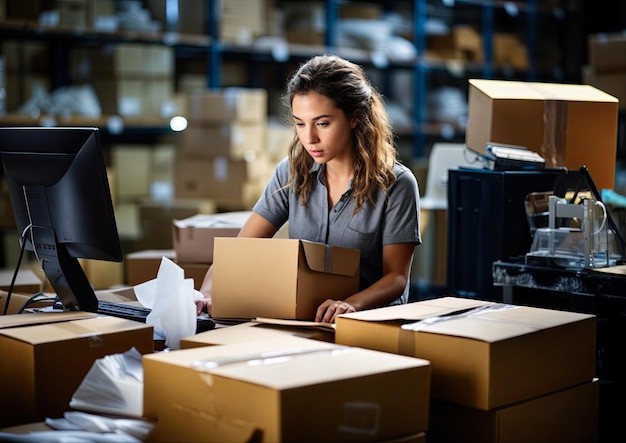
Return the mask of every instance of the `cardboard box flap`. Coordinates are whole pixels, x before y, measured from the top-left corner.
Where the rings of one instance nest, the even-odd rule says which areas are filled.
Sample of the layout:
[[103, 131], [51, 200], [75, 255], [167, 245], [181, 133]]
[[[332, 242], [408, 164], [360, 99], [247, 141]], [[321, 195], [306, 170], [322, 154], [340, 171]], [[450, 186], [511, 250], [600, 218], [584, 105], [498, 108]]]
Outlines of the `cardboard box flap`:
[[17, 327], [25, 326], [29, 326], [74, 320], [84, 319], [96, 317], [97, 314], [81, 311], [73, 311], [69, 312], [48, 312], [26, 313], [2, 316], [0, 316], [0, 330]]
[[348, 276], [355, 276], [359, 271], [359, 266], [360, 250], [354, 249], [330, 246], [325, 244], [301, 240], [302, 250], [303, 250], [307, 265], [312, 271]]
[[463, 311], [478, 307], [483, 306], [488, 302], [472, 299], [468, 299], [452, 297], [443, 297], [437, 299], [401, 305], [397, 305], [345, 314], [339, 316], [357, 320], [372, 322], [385, 322], [412, 323], [416, 321], [432, 317], [449, 315], [459, 311]]
[[526, 100], [542, 100], [585, 101], [618, 102], [616, 98], [601, 90], [589, 85], [531, 82], [500, 80], [470, 79], [469, 83], [473, 85], [493, 99]]
[[414, 323], [401, 325], [401, 329], [416, 332], [420, 331], [462, 337], [479, 340], [490, 343], [504, 340], [530, 333], [557, 327], [577, 321], [586, 320], [594, 317], [593, 315], [558, 311], [499, 303], [486, 303], [488, 304], [471, 309], [451, 314], [429, 317]]
[[[426, 366], [431, 364], [426, 360], [341, 345], [291, 336], [266, 340], [258, 340], [248, 343], [235, 343], [224, 346], [216, 346], [187, 349], [168, 353], [152, 354], [143, 358], [163, 360], [172, 364], [194, 368], [199, 371], [282, 390], [303, 386], [307, 386], [361, 376], [365, 376], [381, 372]], [[311, 371], [312, 360], [327, 370]], [[372, 358], [372, 354], [376, 354], [376, 358]]]
[[272, 318], [258, 317], [251, 322], [253, 323], [264, 324], [276, 326], [280, 326], [293, 327], [307, 329], [320, 329], [326, 331], [335, 332], [335, 327], [334, 323], [327, 323], [310, 321], [300, 320], [280, 319]]
[[100, 316], [95, 316], [97, 317], [84, 319], [78, 321], [72, 320], [50, 324], [40, 327], [38, 325], [0, 330], [0, 335], [7, 336], [17, 340], [35, 345], [46, 343], [50, 343], [73, 339], [77, 337], [96, 339], [104, 334], [111, 333], [118, 333], [147, 327], [144, 323], [114, 317]]

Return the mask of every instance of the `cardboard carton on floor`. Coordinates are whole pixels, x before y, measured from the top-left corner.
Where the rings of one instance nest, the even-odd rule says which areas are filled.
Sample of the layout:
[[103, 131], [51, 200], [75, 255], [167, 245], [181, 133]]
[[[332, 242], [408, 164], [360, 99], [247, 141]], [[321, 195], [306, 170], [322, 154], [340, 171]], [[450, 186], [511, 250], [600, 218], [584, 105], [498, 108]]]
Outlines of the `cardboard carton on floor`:
[[552, 443], [558, 441], [576, 443], [592, 443], [597, 441], [599, 397], [599, 382], [597, 379], [569, 388], [553, 392], [518, 403], [488, 411], [484, 411], [443, 402], [433, 401], [431, 404], [428, 442], [445, 443], [515, 443], [538, 442]]
[[149, 441], [207, 442], [250, 441], [252, 435], [262, 436], [265, 442], [380, 441], [424, 432], [428, 425], [430, 366], [425, 360], [295, 337], [284, 338], [180, 350], [144, 356], [144, 417], [157, 422]]
[[260, 323], [256, 321], [252, 321], [225, 327], [218, 328], [191, 336], [181, 340], [180, 344], [181, 349], [185, 349], [204, 346], [211, 346], [247, 342], [292, 336], [334, 343], [334, 329], [330, 327], [325, 328], [310, 326], [303, 326], [273, 323]]
[[429, 360], [432, 365], [432, 395], [434, 399], [484, 410], [488, 410], [528, 399], [592, 380], [595, 371], [596, 335], [596, 319], [594, 315], [530, 307], [499, 304], [473, 299], [443, 297], [441, 298], [341, 315], [335, 321], [335, 343], [409, 355]]
[[559, 84], [498, 80], [469, 79], [469, 99], [468, 122], [466, 133], [466, 145], [474, 151], [485, 155], [488, 142], [524, 147], [541, 155], [546, 160], [545, 167], [565, 167], [571, 170], [577, 170], [585, 164], [600, 188], [614, 189], [615, 183], [615, 164], [617, 144], [618, 99], [590, 85]]
[[[40, 421], [48, 417], [61, 417], [69, 408], [70, 399], [95, 361], [107, 355], [125, 352], [134, 347], [142, 354], [153, 352], [153, 328], [139, 322], [110, 317], [98, 316], [90, 318], [0, 329], [0, 392], [0, 426], [4, 427]], [[36, 321], [41, 314], [29, 314], [24, 320]], [[66, 317], [65, 313], [51, 313], [50, 316]], [[23, 317], [24, 314], [6, 317]], [[86, 312], [78, 315], [94, 315]]]
[[313, 320], [318, 306], [327, 298], [342, 299], [358, 291], [360, 250], [326, 245], [321, 243], [292, 239], [266, 238], [216, 238], [214, 245], [213, 281], [212, 296], [212, 317], [219, 319], [252, 319], [258, 317], [289, 319]]

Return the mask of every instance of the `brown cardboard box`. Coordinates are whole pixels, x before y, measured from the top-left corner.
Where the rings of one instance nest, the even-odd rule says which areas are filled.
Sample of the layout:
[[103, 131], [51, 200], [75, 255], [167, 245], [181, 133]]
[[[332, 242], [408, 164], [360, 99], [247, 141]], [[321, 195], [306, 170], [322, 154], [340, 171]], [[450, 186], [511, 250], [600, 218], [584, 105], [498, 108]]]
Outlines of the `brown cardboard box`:
[[164, 250], [146, 250], [138, 251], [127, 254], [125, 258], [126, 264], [126, 285], [134, 286], [152, 280], [156, 278], [163, 256], [173, 261], [184, 270], [185, 278], [190, 278], [194, 280], [194, 288], [199, 290], [205, 275], [209, 267], [209, 263], [184, 263], [176, 262], [176, 255], [174, 249], [168, 249]]
[[70, 399], [95, 361], [109, 354], [122, 353], [134, 347], [142, 354], [153, 352], [153, 328], [139, 322], [110, 317], [96, 317], [92, 318], [45, 324], [10, 328], [0, 330], [0, 396], [0, 426], [10, 426], [43, 420], [47, 417], [61, 417], [69, 408]]
[[[33, 270], [29, 269], [21, 269], [18, 273], [15, 280], [13, 289], [13, 293], [34, 294], [41, 291], [43, 286], [41, 278], [37, 276]], [[9, 290], [14, 274], [14, 270], [0, 270], [0, 290], [7, 291]]]
[[583, 82], [595, 87], [612, 95], [619, 100], [619, 110], [626, 110], [626, 70], [619, 72], [599, 73], [594, 70], [593, 66], [588, 65], [582, 67]]
[[540, 154], [546, 161], [546, 167], [566, 167], [575, 171], [586, 164], [600, 188], [614, 189], [615, 183], [615, 166], [617, 135], [618, 99], [589, 85], [572, 85], [514, 81], [470, 79], [468, 123], [466, 133], [466, 145], [474, 151], [485, 155], [487, 143], [491, 142], [525, 147]]
[[180, 345], [181, 349], [185, 349], [206, 346], [212, 346], [239, 343], [243, 343], [261, 340], [279, 339], [286, 336], [292, 336], [334, 343], [334, 329], [330, 327], [326, 328], [311, 326], [302, 326], [273, 323], [263, 323], [255, 321], [251, 321], [225, 327], [221, 327], [185, 338], [180, 341]]
[[221, 124], [234, 122], [265, 123], [267, 119], [267, 103], [268, 97], [267, 90], [258, 88], [223, 88], [219, 91], [206, 90], [201, 92], [193, 92], [189, 98], [189, 120], [194, 123]]
[[172, 249], [172, 226], [173, 220], [184, 219], [200, 213], [212, 213], [215, 209], [215, 203], [209, 200], [195, 199], [179, 199], [163, 201], [147, 199], [141, 202], [139, 209], [139, 217], [141, 229], [141, 238], [137, 243], [137, 249]]
[[172, 232], [174, 249], [176, 253], [176, 259], [181, 262], [198, 263], [213, 263], [213, 257], [214, 237], [236, 237], [251, 213], [250, 211], [238, 211], [234, 212], [213, 214], [200, 214], [181, 220], [173, 220]]
[[[54, 294], [44, 295], [33, 299], [33, 294], [27, 294], [13, 292], [9, 300], [9, 305], [7, 309], [7, 315], [19, 314], [23, 312], [29, 312], [29, 308], [39, 308], [48, 307], [52, 305], [54, 301]], [[6, 302], [8, 298], [8, 292], [0, 290], [0, 313], [4, 313]]]
[[431, 300], [341, 315], [336, 320], [336, 343], [410, 355], [429, 360], [433, 364], [432, 395], [435, 399], [483, 410], [489, 410], [521, 401], [591, 380], [595, 372], [595, 353], [596, 321], [593, 315], [529, 307], [498, 304], [472, 299], [445, 297]]
[[472, 26], [466, 25], [457, 25], [452, 28], [449, 34], [441, 35], [432, 35], [428, 36], [427, 46], [429, 51], [436, 55], [437, 58], [446, 59], [453, 59], [474, 62], [482, 62], [484, 59], [481, 34]]
[[436, 401], [431, 403], [430, 426], [428, 433], [428, 441], [438, 443], [500, 443], [553, 442], [590, 443], [597, 441], [599, 396], [599, 383], [597, 379], [573, 387], [554, 392], [522, 402], [489, 411], [484, 411]]
[[197, 124], [191, 125], [181, 134], [181, 141], [179, 147], [180, 154], [190, 157], [196, 157], [209, 159], [218, 156], [225, 156], [231, 159], [240, 160], [253, 157], [265, 150], [266, 128], [264, 124], [258, 123], [231, 123], [225, 124], [201, 125]]
[[589, 60], [595, 71], [600, 73], [619, 72], [626, 71], [626, 32], [620, 33], [607, 33], [593, 34], [589, 36], [588, 40]]
[[249, 319], [260, 317], [290, 319], [313, 320], [318, 305], [328, 298], [343, 299], [359, 290], [360, 250], [339, 247], [301, 240], [270, 238], [224, 238], [215, 238], [214, 249], [212, 300], [212, 315], [216, 318], [230, 318]]
[[110, 261], [101, 260], [79, 259], [79, 262], [91, 286], [96, 290], [108, 289], [114, 287], [119, 286], [124, 284], [124, 268], [123, 263]]
[[156, 426], [148, 441], [206, 442], [249, 441], [255, 432], [266, 442], [378, 441], [415, 434], [426, 430], [428, 422], [430, 364], [424, 360], [363, 349], [342, 347], [335, 344], [295, 337], [284, 338], [181, 350], [144, 356], [144, 417], [156, 420]]
[[266, 156], [259, 156], [253, 160], [233, 160], [221, 155], [210, 159], [189, 158], [178, 155], [176, 162], [175, 185], [175, 192], [176, 198], [191, 199], [214, 199], [222, 207], [228, 205], [231, 210], [249, 210], [262, 194], [268, 178], [272, 171]]

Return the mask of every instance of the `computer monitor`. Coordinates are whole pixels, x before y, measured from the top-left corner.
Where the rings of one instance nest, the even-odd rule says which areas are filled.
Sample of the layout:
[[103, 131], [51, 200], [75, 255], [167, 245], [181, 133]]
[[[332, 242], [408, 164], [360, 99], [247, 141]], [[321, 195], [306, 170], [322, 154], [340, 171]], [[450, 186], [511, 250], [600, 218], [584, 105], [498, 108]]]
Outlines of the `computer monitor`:
[[108, 181], [100, 135], [98, 128], [53, 127], [12, 127], [0, 129], [0, 160], [2, 164], [16, 221], [21, 246], [26, 250], [32, 251], [65, 310], [98, 311], [98, 300], [79, 262], [78, 258], [122, 262], [122, 255]]

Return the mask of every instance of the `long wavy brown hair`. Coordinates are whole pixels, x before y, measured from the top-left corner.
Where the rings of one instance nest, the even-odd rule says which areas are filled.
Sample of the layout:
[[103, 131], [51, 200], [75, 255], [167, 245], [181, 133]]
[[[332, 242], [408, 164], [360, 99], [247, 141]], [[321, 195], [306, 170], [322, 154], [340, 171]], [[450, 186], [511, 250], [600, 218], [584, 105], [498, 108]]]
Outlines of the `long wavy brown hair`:
[[[353, 131], [354, 167], [353, 194], [356, 204], [354, 213], [358, 213], [365, 202], [374, 203], [377, 189], [382, 189], [385, 193], [396, 178], [393, 169], [396, 159], [393, 130], [380, 93], [373, 87], [360, 66], [334, 55], [320, 55], [312, 58], [300, 66], [288, 81], [282, 100], [288, 110], [287, 117], [290, 124], [294, 124], [292, 112], [292, 103], [294, 96], [314, 92], [318, 93], [328, 98], [349, 118], [356, 118], [357, 124]], [[290, 180], [287, 186], [291, 186], [303, 205], [307, 204], [313, 183], [313, 179], [310, 170], [314, 160], [306, 151], [299, 139], [295, 134], [288, 151], [290, 163]]]

